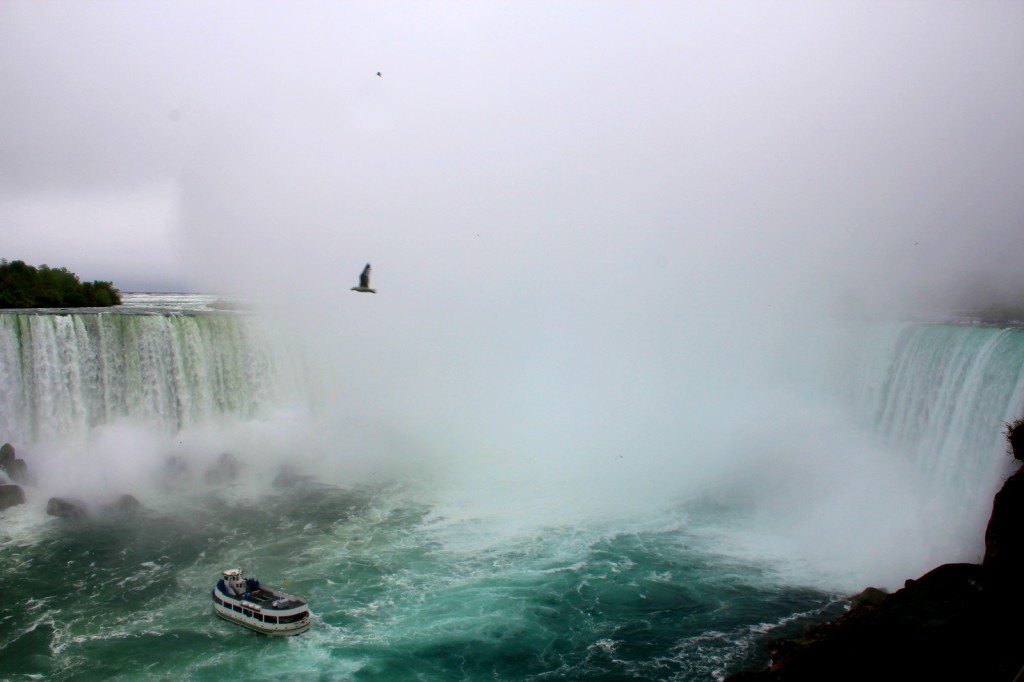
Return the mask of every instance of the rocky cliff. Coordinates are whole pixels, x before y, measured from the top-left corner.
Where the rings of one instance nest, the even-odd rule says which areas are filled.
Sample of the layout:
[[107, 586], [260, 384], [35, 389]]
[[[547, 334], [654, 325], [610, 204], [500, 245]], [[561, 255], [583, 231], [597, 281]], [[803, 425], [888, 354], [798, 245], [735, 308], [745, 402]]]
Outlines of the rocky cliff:
[[772, 664], [767, 670], [731, 675], [725, 682], [808, 682], [856, 680], [906, 680], [943, 679], [1009, 682], [1024, 680], [1024, 542], [1024, 448], [1024, 421], [1008, 426], [1007, 436], [1019, 469], [1008, 478], [996, 496], [986, 534], [986, 553], [982, 564], [944, 564], [915, 580], [907, 580], [903, 588], [889, 595], [871, 587], [851, 599], [851, 609], [837, 619], [813, 627], [796, 639], [776, 642], [771, 646]]

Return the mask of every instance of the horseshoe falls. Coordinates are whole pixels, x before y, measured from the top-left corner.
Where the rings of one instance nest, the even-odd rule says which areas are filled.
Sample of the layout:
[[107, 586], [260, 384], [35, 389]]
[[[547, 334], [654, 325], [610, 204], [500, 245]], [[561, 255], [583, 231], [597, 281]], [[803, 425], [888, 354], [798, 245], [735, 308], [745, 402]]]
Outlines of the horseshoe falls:
[[0, 429], [11, 440], [19, 442], [83, 437], [93, 428], [118, 419], [147, 422], [163, 430], [175, 431], [211, 416], [229, 414], [250, 417], [260, 404], [265, 403], [271, 391], [269, 356], [256, 347], [239, 319], [222, 316], [180, 316], [103, 314], [81, 315], [7, 315], [3, 315], [4, 357], [2, 381], [11, 391], [5, 391]]
[[[847, 596], [870, 584], [893, 588], [945, 561], [978, 561], [993, 494], [1010, 466], [1000, 429], [1024, 410], [1024, 330], [951, 324], [862, 324], [828, 342], [827, 361], [791, 373], [792, 384], [758, 391], [715, 384], [714, 410], [700, 412], [708, 387], [693, 384], [678, 393], [689, 411], [662, 400], [614, 406], [590, 435], [563, 404], [544, 403], [545, 413], [495, 414], [535, 437], [516, 439], [517, 429], [487, 431], [469, 417], [492, 409], [482, 388], [469, 407], [439, 424], [448, 408], [389, 415], [342, 364], [328, 373], [298, 340], [256, 316], [211, 311], [207, 299], [129, 298], [119, 311], [0, 313], [0, 434], [27, 463], [26, 503], [0, 511], [0, 575], [6, 602], [0, 618], [0, 679], [644, 680], [713, 680], [766, 662], [764, 640], [842, 611]], [[208, 595], [222, 570], [242, 566], [253, 576], [309, 599], [312, 629], [297, 638], [266, 638], [216, 618]], [[90, 514], [78, 522], [46, 515], [46, 501], [54, 495], [82, 500]], [[143, 510], [131, 516], [106, 510], [123, 493], [137, 497]], [[603, 380], [617, 388], [632, 376], [609, 366]], [[402, 380], [411, 392], [424, 377], [408, 371]], [[664, 366], [650, 375], [674, 377]]]

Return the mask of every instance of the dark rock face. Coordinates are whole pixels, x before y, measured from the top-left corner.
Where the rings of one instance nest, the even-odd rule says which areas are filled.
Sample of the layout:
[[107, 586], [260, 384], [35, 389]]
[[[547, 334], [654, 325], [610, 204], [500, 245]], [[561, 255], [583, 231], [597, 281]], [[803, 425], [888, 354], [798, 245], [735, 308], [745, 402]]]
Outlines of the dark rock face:
[[16, 458], [14, 447], [9, 443], [4, 443], [0, 448], [0, 466], [5, 466]]
[[758, 672], [745, 672], [727, 678], [727, 682], [816, 682], [820, 680], [905, 680], [946, 679], [979, 682], [1013, 680], [1024, 664], [1024, 621], [1019, 617], [1024, 610], [1024, 469], [1010, 477], [996, 496], [986, 536], [986, 556], [983, 564], [945, 564], [917, 579], [906, 581], [904, 588], [888, 596], [872, 587], [851, 599], [851, 610], [833, 621], [814, 626], [798, 639], [773, 643], [771, 668]]
[[851, 605], [850, 606], [851, 610], [856, 609], [862, 606], [878, 606], [889, 596], [886, 591], [872, 587], [868, 587], [860, 593], [850, 598]]
[[0, 449], [0, 466], [11, 480], [17, 483], [27, 483], [27, 465], [25, 461], [17, 458], [15, 452], [14, 447], [9, 443], [5, 443]]
[[21, 459], [16, 459], [7, 464], [5, 468], [9, 477], [14, 481], [20, 483], [27, 483], [28, 474], [27, 473], [27, 463]]
[[1024, 468], [1009, 478], [995, 497], [991, 516], [985, 534], [986, 551], [983, 563], [992, 580], [1006, 585], [1015, 581], [1024, 585], [1024, 526]]
[[1014, 458], [1020, 461], [1024, 461], [1024, 424], [1016, 422], [1008, 426], [1006, 436], [1011, 447]]
[[47, 514], [53, 516], [75, 520], [80, 520], [88, 517], [88, 509], [85, 503], [80, 500], [70, 498], [52, 497], [47, 504]]
[[24, 503], [26, 498], [23, 489], [17, 485], [9, 484], [7, 485], [0, 485], [0, 510]]

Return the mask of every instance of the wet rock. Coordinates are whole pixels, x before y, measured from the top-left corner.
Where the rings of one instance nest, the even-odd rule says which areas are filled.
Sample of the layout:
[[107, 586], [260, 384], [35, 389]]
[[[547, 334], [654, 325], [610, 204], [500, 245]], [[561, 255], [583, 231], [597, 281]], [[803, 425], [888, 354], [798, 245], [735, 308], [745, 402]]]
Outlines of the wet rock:
[[172, 487], [176, 487], [187, 483], [190, 478], [190, 471], [187, 463], [181, 456], [173, 455], [166, 459], [163, 467], [162, 480], [165, 486]]
[[0, 485], [0, 510], [4, 509], [24, 503], [26, 498], [23, 490], [19, 485], [9, 484], [4, 485]]
[[11, 480], [17, 483], [27, 483], [27, 463], [23, 460], [16, 457], [14, 447], [9, 443], [5, 443], [0, 449], [0, 466]]
[[1018, 420], [1008, 425], [1005, 433], [1006, 441], [1010, 444], [1013, 457], [1020, 462], [1024, 462], [1024, 420]]
[[48, 501], [46, 510], [48, 515], [75, 520], [80, 520], [89, 516], [87, 506], [83, 501], [71, 498], [53, 497]]
[[205, 474], [205, 480], [212, 485], [220, 485], [235, 482], [241, 474], [243, 467], [242, 462], [232, 454], [226, 452], [221, 454], [216, 463], [207, 470]]
[[1024, 606], [1024, 469], [1011, 476], [997, 494], [986, 535], [986, 554], [983, 564], [945, 564], [916, 579], [907, 580], [903, 589], [888, 595], [871, 587], [851, 599], [851, 610], [838, 618], [812, 627], [800, 637], [770, 644], [772, 661], [768, 670], [740, 673], [727, 678], [727, 682], [796, 682], [856, 680], [968, 679], [975, 682], [1012, 680], [1024, 665], [1024, 625], [1019, 618]]
[[296, 468], [288, 464], [283, 464], [278, 470], [277, 474], [272, 482], [272, 487], [281, 488], [293, 487], [305, 482], [312, 481], [313, 477], [301, 474]]
[[28, 476], [26, 460], [19, 459], [15, 459], [8, 464], [5, 468], [8, 475], [14, 482], [21, 483], [27, 483]]
[[9, 443], [4, 443], [0, 448], [0, 466], [6, 467], [7, 463], [16, 459], [14, 447]]
[[144, 508], [137, 498], [129, 494], [124, 494], [113, 504], [107, 507], [105, 511], [110, 514], [122, 516], [131, 516], [140, 513]]
[[983, 564], [994, 582], [1006, 585], [1021, 581], [1024, 574], [1024, 468], [1011, 476], [995, 496], [992, 513], [985, 534], [985, 553]]
[[887, 591], [878, 588], [868, 587], [860, 593], [850, 598], [851, 606], [851, 610], [864, 607], [870, 608], [880, 606], [885, 600], [889, 596]]
[[772, 644], [772, 667], [759, 673], [746, 673], [728, 678], [728, 682], [773, 681], [806, 682], [824, 680], [995, 679], [996, 670], [984, 665], [995, 652], [987, 630], [980, 596], [982, 568], [971, 564], [947, 564], [915, 580], [908, 581], [905, 588], [885, 597], [872, 591], [857, 606], [835, 620], [815, 626], [798, 638]]

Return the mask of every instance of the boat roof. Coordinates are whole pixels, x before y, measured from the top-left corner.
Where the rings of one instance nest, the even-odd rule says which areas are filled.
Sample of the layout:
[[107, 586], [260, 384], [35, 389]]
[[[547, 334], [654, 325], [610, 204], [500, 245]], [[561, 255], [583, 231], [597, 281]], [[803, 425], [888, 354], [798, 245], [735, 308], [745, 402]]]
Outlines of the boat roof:
[[238, 569], [228, 569], [223, 571], [224, 577], [228, 578], [241, 576], [245, 570], [238, 567]]

